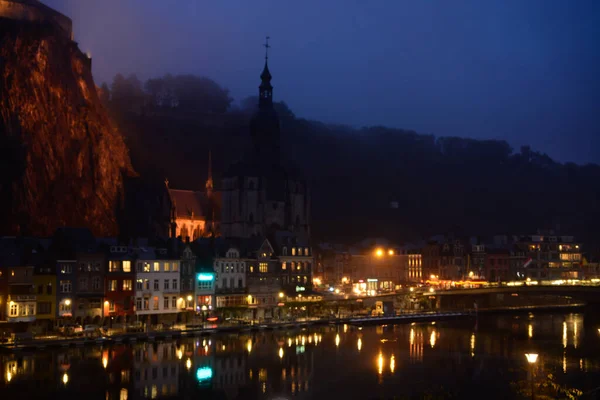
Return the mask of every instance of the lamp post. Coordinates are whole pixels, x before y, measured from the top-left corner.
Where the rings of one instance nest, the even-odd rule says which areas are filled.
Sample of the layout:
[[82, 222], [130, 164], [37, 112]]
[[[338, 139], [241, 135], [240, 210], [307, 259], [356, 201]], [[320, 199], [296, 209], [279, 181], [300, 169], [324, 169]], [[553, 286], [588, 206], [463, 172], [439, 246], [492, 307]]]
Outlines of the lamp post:
[[531, 390], [531, 398], [534, 399], [534, 382], [533, 378], [534, 366], [536, 363], [538, 358], [538, 354], [534, 353], [526, 353], [525, 356], [530, 366], [530, 370]]

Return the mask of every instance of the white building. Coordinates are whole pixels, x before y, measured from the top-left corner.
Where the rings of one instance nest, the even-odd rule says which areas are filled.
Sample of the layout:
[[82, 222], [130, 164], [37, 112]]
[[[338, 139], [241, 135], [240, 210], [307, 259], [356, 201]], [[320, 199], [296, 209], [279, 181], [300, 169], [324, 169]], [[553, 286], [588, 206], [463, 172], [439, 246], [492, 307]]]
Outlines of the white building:
[[180, 260], [176, 259], [166, 259], [166, 250], [158, 249], [156, 251], [149, 249], [142, 249], [136, 263], [136, 278], [135, 295], [136, 301], [135, 312], [137, 317], [147, 318], [146, 316], [152, 316], [152, 323], [158, 323], [159, 315], [162, 322], [173, 320], [182, 307], [180, 295]]
[[246, 260], [240, 257], [240, 250], [234, 247], [230, 247], [225, 252], [224, 257], [215, 257], [213, 264], [215, 275], [216, 304], [217, 308], [222, 307], [239, 306], [247, 303], [246, 295], [247, 287], [246, 275], [247, 271], [247, 264]]

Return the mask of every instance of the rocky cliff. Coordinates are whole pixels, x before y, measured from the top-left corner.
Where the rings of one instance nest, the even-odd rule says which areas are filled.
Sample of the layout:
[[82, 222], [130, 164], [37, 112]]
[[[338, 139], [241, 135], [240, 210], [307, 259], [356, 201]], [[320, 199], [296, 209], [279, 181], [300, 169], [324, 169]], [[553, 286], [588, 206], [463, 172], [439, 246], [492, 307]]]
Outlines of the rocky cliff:
[[59, 226], [89, 227], [95, 235], [113, 235], [118, 233], [117, 215], [121, 202], [124, 177], [134, 175], [127, 149], [122, 136], [114, 127], [99, 99], [91, 72], [91, 60], [53, 23], [19, 21], [0, 18], [0, 234], [20, 234], [49, 235]]

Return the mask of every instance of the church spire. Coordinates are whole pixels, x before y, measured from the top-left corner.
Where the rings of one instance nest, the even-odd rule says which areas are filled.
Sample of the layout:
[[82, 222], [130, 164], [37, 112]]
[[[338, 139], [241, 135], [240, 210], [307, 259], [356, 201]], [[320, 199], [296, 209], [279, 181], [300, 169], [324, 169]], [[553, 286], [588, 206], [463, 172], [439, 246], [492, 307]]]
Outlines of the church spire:
[[266, 50], [265, 57], [265, 63], [264, 68], [260, 76], [261, 78], [261, 84], [259, 87], [259, 109], [263, 110], [272, 108], [272, 90], [273, 88], [270, 82], [271, 82], [272, 77], [268, 68], [268, 51], [270, 47], [269, 42], [270, 37], [267, 35], [264, 46]]
[[211, 152], [209, 149], [208, 173], [207, 180], [205, 185], [208, 197], [209, 196], [210, 196], [212, 192], [213, 188], [212, 169], [212, 159]]

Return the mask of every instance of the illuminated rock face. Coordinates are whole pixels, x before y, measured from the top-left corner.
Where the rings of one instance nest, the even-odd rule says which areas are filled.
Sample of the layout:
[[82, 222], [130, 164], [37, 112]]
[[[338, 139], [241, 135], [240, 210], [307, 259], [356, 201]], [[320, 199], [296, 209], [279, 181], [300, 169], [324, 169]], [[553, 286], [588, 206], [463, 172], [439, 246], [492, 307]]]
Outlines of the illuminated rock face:
[[0, 234], [20, 234], [49, 235], [59, 226], [89, 227], [95, 235], [113, 235], [117, 233], [117, 215], [123, 188], [123, 177], [134, 174], [123, 138], [115, 129], [99, 99], [90, 69], [90, 61], [55, 23], [33, 23], [21, 20], [0, 18]]

